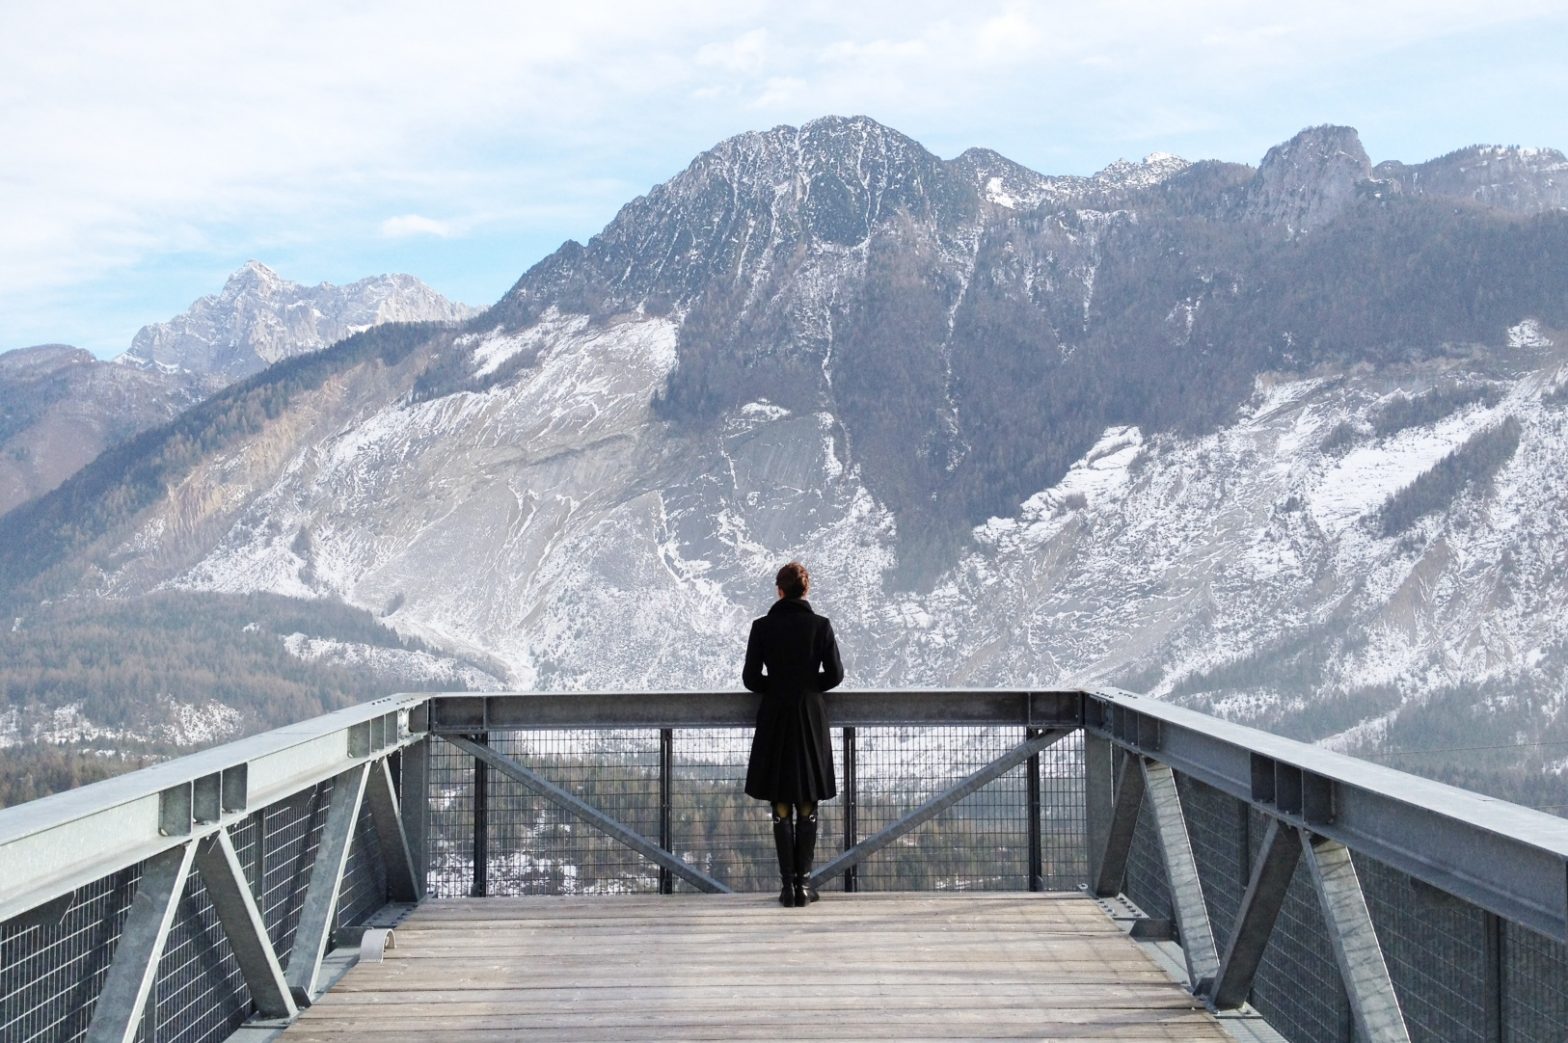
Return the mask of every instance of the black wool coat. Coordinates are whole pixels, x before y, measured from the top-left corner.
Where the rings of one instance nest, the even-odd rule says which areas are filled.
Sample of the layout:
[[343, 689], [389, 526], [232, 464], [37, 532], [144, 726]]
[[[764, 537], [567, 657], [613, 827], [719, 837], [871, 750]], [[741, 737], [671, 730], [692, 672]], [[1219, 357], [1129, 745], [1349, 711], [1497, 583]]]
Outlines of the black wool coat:
[[781, 598], [750, 629], [742, 678], [746, 689], [762, 694], [748, 766], [745, 793], [752, 797], [773, 802], [803, 803], [825, 800], [836, 795], [836, 781], [827, 715], [822, 693], [840, 685], [845, 675], [830, 620], [815, 613], [805, 599]]

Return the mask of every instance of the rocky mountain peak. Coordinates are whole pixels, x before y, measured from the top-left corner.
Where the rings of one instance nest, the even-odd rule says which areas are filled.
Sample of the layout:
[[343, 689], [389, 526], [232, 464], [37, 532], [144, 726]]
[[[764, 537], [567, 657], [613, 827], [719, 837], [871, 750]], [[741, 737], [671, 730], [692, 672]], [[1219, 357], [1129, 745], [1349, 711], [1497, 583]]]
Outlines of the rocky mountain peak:
[[282, 278], [278, 273], [260, 261], [249, 260], [226, 279], [223, 293], [253, 292], [260, 290], [275, 290], [299, 285]]
[[1292, 234], [1308, 232], [1333, 220], [1355, 197], [1356, 185], [1372, 175], [1371, 163], [1354, 127], [1323, 125], [1303, 130], [1287, 142], [1269, 149], [1246, 191], [1242, 208], [1246, 216], [1285, 226]]
[[187, 373], [226, 382], [243, 378], [280, 359], [320, 349], [354, 333], [387, 321], [457, 321], [473, 314], [473, 309], [448, 301], [420, 281], [408, 275], [381, 275], [339, 287], [325, 281], [311, 288], [286, 279], [266, 265], [252, 259], [232, 273], [219, 293], [198, 299], [185, 314], [141, 328], [129, 350], [116, 361], [143, 369]]
[[1120, 159], [1108, 165], [1093, 176], [1092, 180], [1108, 187], [1123, 189], [1135, 189], [1151, 187], [1188, 169], [1192, 164], [1188, 161], [1172, 154], [1163, 152], [1153, 152], [1137, 162]]

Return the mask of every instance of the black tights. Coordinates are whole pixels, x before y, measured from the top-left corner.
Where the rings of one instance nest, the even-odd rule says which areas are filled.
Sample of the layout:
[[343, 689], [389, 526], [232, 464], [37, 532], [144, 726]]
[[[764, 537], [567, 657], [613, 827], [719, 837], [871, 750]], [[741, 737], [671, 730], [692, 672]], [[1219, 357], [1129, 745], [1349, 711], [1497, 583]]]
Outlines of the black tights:
[[[806, 802], [793, 805], [793, 812], [796, 821], [815, 822], [817, 811], [817, 802]], [[773, 822], [778, 823], [787, 821], [791, 818], [792, 806], [789, 802], [773, 802], [772, 807]]]

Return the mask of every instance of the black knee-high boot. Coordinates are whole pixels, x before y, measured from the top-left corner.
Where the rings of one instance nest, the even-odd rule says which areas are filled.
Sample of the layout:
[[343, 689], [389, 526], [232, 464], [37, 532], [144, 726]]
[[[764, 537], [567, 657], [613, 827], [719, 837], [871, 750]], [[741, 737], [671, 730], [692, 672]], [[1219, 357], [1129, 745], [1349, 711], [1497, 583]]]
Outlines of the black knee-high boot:
[[796, 904], [794, 897], [796, 831], [793, 822], [787, 814], [783, 817], [773, 814], [773, 829], [782, 883], [782, 887], [779, 897], [780, 904], [790, 908]]
[[815, 809], [808, 813], [801, 809], [798, 814], [794, 842], [794, 866], [795, 878], [793, 896], [795, 906], [802, 907], [821, 898], [811, 880], [818, 823]]

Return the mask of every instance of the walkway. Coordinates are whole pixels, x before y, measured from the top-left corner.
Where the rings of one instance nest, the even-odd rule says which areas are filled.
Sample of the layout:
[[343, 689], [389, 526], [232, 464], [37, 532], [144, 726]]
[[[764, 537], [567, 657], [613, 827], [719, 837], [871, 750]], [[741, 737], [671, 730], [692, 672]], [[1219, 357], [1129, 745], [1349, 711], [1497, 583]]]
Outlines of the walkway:
[[1229, 1040], [1217, 1022], [1172, 981], [1089, 900], [1074, 894], [831, 894], [805, 910], [782, 910], [771, 896], [649, 896], [448, 900], [426, 900], [398, 929], [384, 963], [357, 965], [283, 1035], [283, 1043], [416, 1043], [534, 1040], [965, 1040], [1186, 1041]]

